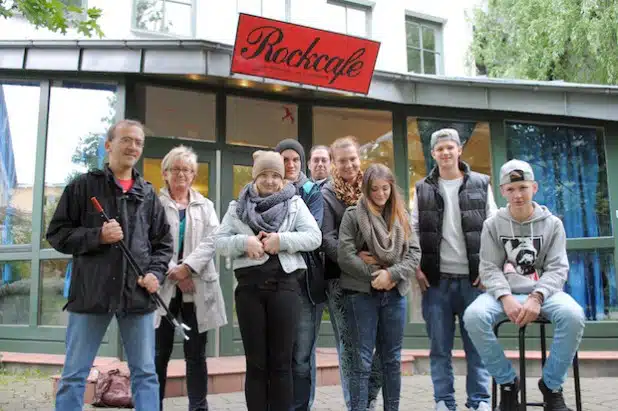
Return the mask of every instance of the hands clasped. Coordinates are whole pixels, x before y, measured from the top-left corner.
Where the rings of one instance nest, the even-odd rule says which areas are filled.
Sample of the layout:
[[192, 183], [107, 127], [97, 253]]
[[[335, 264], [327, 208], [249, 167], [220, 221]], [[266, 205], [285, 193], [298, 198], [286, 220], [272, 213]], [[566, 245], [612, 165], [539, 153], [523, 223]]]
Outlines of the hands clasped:
[[278, 254], [280, 250], [280, 238], [278, 233], [269, 233], [261, 232], [256, 236], [252, 236], [247, 239], [246, 250], [247, 257], [253, 259], [258, 259], [263, 257], [265, 253], [272, 254]]

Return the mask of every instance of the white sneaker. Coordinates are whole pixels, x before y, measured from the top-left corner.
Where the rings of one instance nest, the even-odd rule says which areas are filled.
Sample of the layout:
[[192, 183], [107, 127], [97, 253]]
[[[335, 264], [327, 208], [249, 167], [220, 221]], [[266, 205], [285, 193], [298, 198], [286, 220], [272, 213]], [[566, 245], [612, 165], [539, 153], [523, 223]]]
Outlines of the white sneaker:
[[477, 408], [476, 409], [472, 408], [469, 408], [469, 410], [478, 411], [492, 411], [490, 405], [486, 402], [480, 402]]
[[450, 411], [445, 402], [446, 401], [441, 401], [436, 404], [436, 406], [435, 411]]

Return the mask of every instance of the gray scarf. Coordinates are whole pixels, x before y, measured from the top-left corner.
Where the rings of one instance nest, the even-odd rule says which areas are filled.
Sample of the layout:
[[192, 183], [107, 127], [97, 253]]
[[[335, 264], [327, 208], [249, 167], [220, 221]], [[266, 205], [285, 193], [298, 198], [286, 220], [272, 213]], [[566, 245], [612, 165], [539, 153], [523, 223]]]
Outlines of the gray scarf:
[[357, 204], [357, 210], [358, 222], [360, 230], [371, 254], [378, 259], [379, 264], [389, 267], [400, 261], [406, 249], [406, 243], [404, 230], [399, 221], [396, 220], [389, 234], [388, 226], [386, 220], [390, 218], [390, 212], [387, 210], [385, 218], [381, 215], [376, 215], [369, 210], [367, 205], [367, 201], [365, 197], [361, 197]]
[[277, 192], [265, 197], [260, 197], [255, 188], [253, 183], [249, 183], [243, 189], [240, 194], [238, 199], [237, 212], [239, 219], [248, 225], [256, 233], [263, 231], [269, 233], [277, 232], [286, 216], [288, 215], [289, 201], [297, 192], [292, 184], [286, 184], [281, 191]]

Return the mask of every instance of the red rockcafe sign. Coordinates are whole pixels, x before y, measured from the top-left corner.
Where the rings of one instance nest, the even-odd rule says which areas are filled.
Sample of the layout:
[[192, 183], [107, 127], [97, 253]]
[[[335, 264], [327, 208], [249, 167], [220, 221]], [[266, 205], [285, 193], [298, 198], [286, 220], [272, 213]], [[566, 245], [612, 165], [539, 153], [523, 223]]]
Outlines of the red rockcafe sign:
[[365, 94], [368, 92], [380, 45], [379, 42], [288, 23], [241, 13], [239, 19], [232, 61], [231, 72], [306, 84]]

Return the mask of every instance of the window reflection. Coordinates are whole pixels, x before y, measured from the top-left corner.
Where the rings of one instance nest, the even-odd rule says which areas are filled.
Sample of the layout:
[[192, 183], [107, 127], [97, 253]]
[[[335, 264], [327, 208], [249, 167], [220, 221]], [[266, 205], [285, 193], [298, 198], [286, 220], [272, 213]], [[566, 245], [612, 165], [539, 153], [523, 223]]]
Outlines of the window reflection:
[[392, 138], [392, 117], [390, 112], [374, 110], [322, 107], [313, 107], [314, 144], [329, 145], [338, 138], [350, 135], [356, 137], [361, 145], [361, 168], [366, 169], [371, 163], [379, 162], [394, 170], [394, 160]]
[[232, 96], [227, 96], [226, 128], [226, 139], [228, 143], [240, 145], [262, 147], [275, 147], [278, 142], [287, 138], [297, 138], [298, 132], [297, 126], [298, 116], [297, 104]]
[[[78, 84], [71, 87], [52, 86], [50, 93], [49, 118], [47, 134], [47, 145], [45, 174], [43, 227], [42, 234], [42, 247], [48, 248], [49, 244], [44, 238], [47, 227], [66, 184], [75, 177], [91, 169], [102, 168], [106, 159], [104, 144], [107, 129], [114, 123], [116, 97], [114, 88], [109, 86], [87, 85]], [[82, 109], [87, 106], [87, 110]]]
[[215, 141], [216, 98], [214, 93], [197, 92], [181, 89], [146, 86], [145, 91], [146, 110], [145, 117], [146, 136], [169, 137], [198, 140]]
[[507, 155], [509, 159], [516, 158], [529, 162], [532, 167], [539, 185], [539, 190], [535, 197], [536, 201], [546, 206], [563, 221], [568, 238], [612, 236], [608, 195], [607, 172], [603, 136], [597, 129], [588, 128], [516, 123], [507, 123]]
[[38, 123], [40, 90], [38, 83], [22, 83], [0, 82], [0, 245], [31, 244], [33, 191], [35, 164], [35, 150], [37, 139], [37, 127]]
[[72, 260], [61, 259], [59, 260], [45, 260], [40, 263], [40, 276], [41, 280], [40, 299], [40, 325], [66, 326], [68, 323], [68, 312], [61, 310], [67, 301], [72, 269]]
[[0, 261], [0, 269], [2, 272], [2, 281], [0, 284], [0, 324], [6, 325], [29, 324], [31, 279], [31, 265], [30, 261]]
[[569, 277], [565, 289], [584, 309], [588, 320], [618, 320], [618, 297], [613, 250], [591, 250], [589, 251], [568, 251], [569, 265]]
[[188, 37], [193, 35], [193, 27], [192, 20], [193, 8], [191, 0], [134, 0], [134, 28], [141, 30], [179, 35]]

